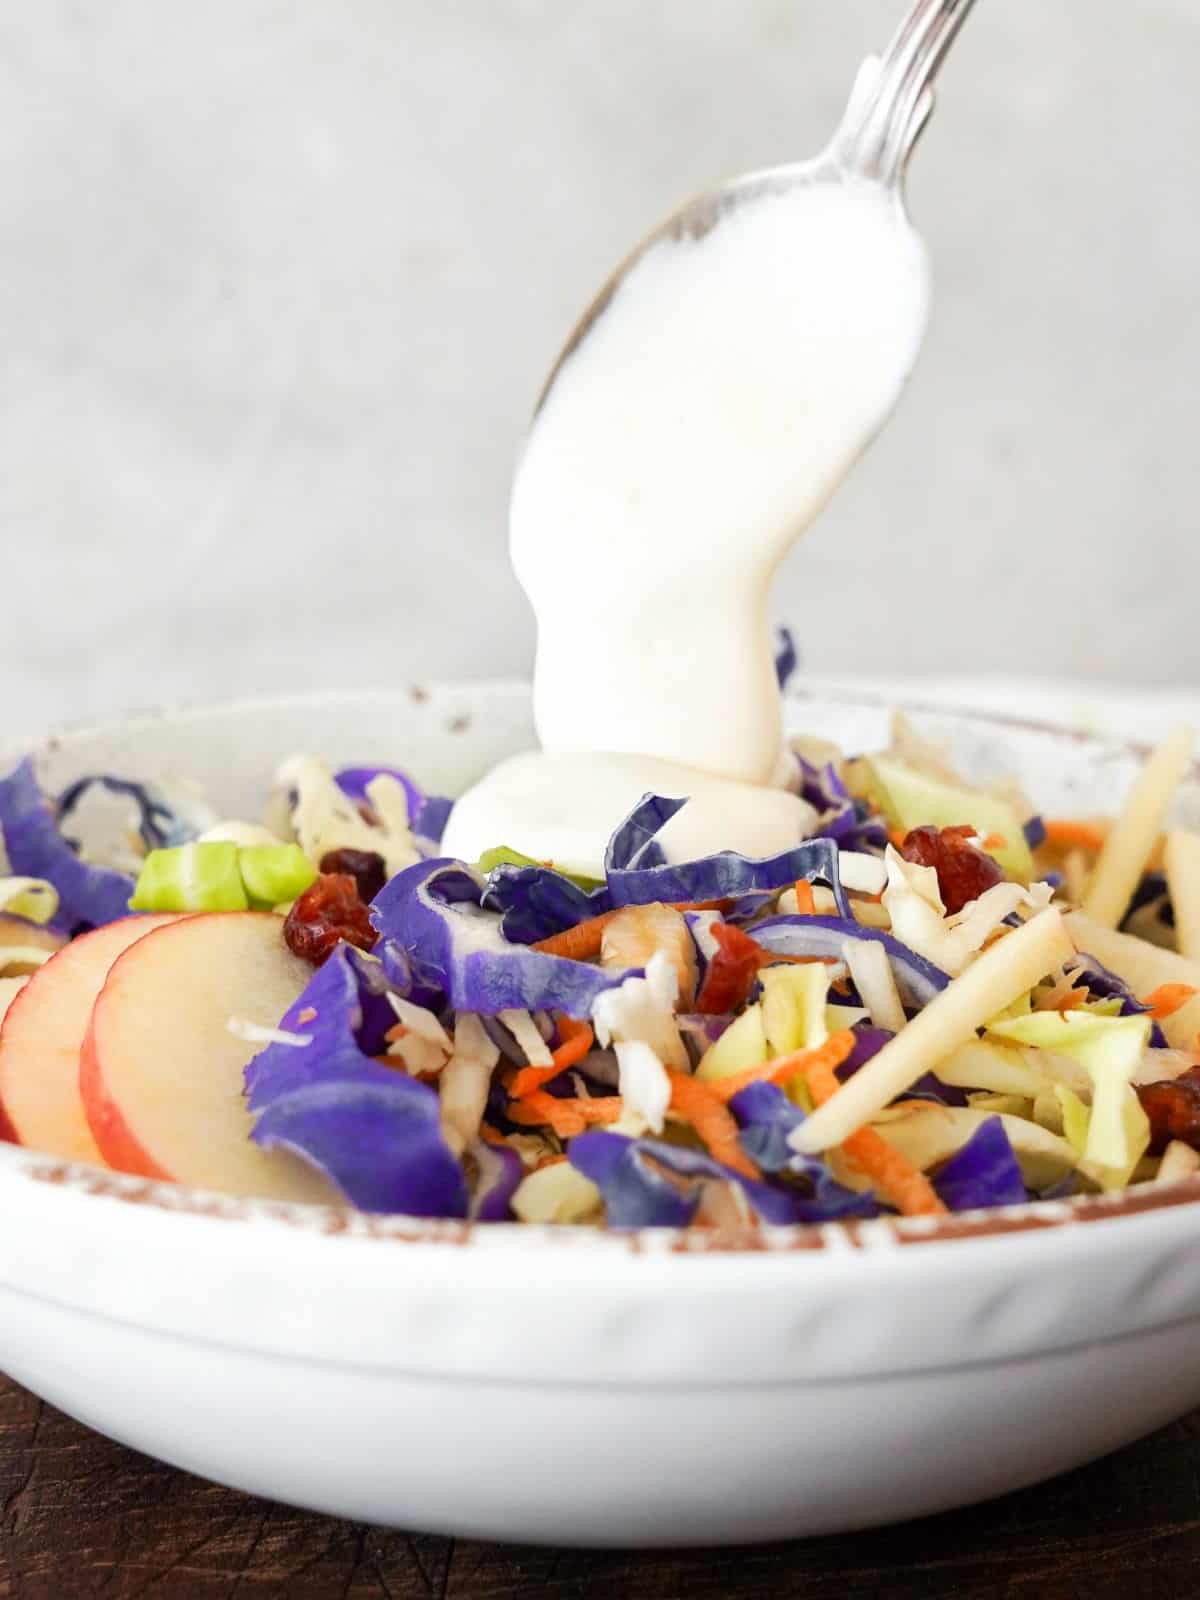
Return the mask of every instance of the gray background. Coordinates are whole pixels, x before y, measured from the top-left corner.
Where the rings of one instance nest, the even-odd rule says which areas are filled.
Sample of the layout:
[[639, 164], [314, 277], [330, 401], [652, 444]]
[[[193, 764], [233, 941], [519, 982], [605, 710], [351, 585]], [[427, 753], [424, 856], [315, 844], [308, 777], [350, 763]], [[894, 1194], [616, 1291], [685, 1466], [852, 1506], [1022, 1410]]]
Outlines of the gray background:
[[[900, 0], [236, 0], [0, 0], [0, 518], [5, 554], [5, 725], [26, 727], [161, 702], [287, 687], [526, 671], [532, 620], [505, 563], [506, 484], [528, 410], [559, 341], [606, 270], [659, 214], [715, 176], [816, 151], [832, 128], [858, 59], [890, 34]], [[940, 109], [915, 164], [910, 197], [938, 274], [935, 324], [902, 412], [780, 577], [774, 611], [795, 622], [812, 670], [906, 673], [995, 671], [1200, 686], [1196, 520], [1200, 371], [1200, 4], [1195, 0], [981, 0], [945, 73]]]

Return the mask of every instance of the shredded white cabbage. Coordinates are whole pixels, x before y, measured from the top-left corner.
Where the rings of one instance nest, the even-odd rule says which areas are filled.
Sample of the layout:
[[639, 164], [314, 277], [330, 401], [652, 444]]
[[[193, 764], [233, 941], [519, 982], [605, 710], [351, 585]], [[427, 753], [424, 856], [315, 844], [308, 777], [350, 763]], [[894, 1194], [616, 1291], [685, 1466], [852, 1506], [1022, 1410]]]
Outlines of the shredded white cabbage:
[[531, 1066], [547, 1067], [553, 1064], [552, 1054], [533, 1017], [529, 1011], [520, 1009], [510, 1009], [499, 1012], [499, 1020], [509, 1032]]
[[[305, 855], [316, 865], [328, 851], [349, 848], [375, 852], [383, 856], [389, 878], [421, 858], [407, 822], [407, 804], [401, 784], [384, 774], [369, 783], [366, 794], [379, 819], [379, 825], [368, 824], [353, 801], [338, 787], [328, 766], [311, 755], [295, 755], [283, 763], [276, 774], [276, 782], [282, 789], [295, 792], [296, 798], [290, 824]], [[393, 790], [399, 791], [398, 805]]]
[[947, 915], [940, 893], [935, 869], [907, 861], [890, 845], [886, 854], [888, 881], [882, 897], [895, 937], [953, 977], [960, 974], [1007, 917], [1023, 905], [1037, 912], [1049, 905], [1054, 892], [1048, 883], [1034, 883], [1029, 888], [1007, 881], [995, 885], [954, 915]]
[[266, 1027], [232, 1015], [227, 1020], [225, 1029], [236, 1037], [250, 1043], [267, 1045], [274, 1044], [303, 1048], [312, 1044], [314, 1036], [300, 1034], [275, 1027]]
[[387, 1052], [390, 1057], [396, 1057], [411, 1076], [420, 1076], [441, 1072], [446, 1064], [452, 1045], [448, 1039], [446, 1048], [415, 1031], [391, 1041]]
[[459, 1157], [477, 1135], [486, 1107], [492, 1072], [499, 1059], [499, 1049], [487, 1033], [477, 1015], [465, 1012], [457, 1014], [453, 1052], [441, 1073], [439, 1084], [440, 1116], [443, 1135]]
[[432, 1011], [403, 998], [392, 991], [386, 990], [386, 997], [398, 1020], [409, 1032], [440, 1046], [448, 1053], [453, 1049], [453, 1042], [443, 1025]]
[[671, 1094], [670, 1081], [664, 1065], [650, 1045], [641, 1040], [616, 1041], [614, 1048], [619, 1068], [619, 1089], [626, 1108], [643, 1118], [647, 1127], [657, 1134], [662, 1132]]
[[873, 895], [882, 892], [886, 879], [886, 867], [878, 857], [862, 852], [839, 850], [839, 873], [842, 885], [847, 890]]
[[36, 969], [46, 964], [57, 951], [39, 944], [38, 946], [0, 946], [0, 972], [8, 972], [13, 970]]
[[598, 1042], [603, 1046], [620, 1041], [639, 1040], [647, 1044], [665, 1066], [677, 1071], [688, 1071], [689, 1061], [685, 1046], [675, 1021], [673, 1008], [677, 997], [677, 973], [669, 957], [659, 950], [647, 962], [645, 978], [633, 977], [598, 996], [593, 1006], [593, 1021]]
[[842, 943], [842, 955], [855, 986], [873, 1024], [896, 1034], [905, 1026], [906, 1018], [887, 952], [877, 941], [850, 939]]
[[46, 880], [31, 877], [15, 876], [0, 877], [0, 912], [19, 917], [39, 925], [44, 925], [54, 916], [59, 904], [59, 895], [54, 886]]

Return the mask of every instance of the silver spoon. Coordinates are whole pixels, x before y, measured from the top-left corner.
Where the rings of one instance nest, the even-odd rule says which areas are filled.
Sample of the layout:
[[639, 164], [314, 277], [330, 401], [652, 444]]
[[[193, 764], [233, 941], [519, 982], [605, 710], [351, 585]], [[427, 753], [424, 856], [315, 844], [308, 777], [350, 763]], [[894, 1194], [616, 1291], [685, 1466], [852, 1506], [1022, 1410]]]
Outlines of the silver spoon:
[[881, 58], [870, 57], [859, 70], [843, 119], [825, 151], [815, 159], [747, 173], [697, 196], [667, 218], [623, 260], [577, 323], [552, 368], [534, 410], [539, 413], [563, 367], [607, 309], [619, 287], [636, 263], [663, 238], [703, 238], [743, 202], [803, 185], [843, 181], [850, 175], [873, 180], [901, 196], [908, 160], [934, 106], [933, 82], [941, 63], [976, 0], [916, 0]]

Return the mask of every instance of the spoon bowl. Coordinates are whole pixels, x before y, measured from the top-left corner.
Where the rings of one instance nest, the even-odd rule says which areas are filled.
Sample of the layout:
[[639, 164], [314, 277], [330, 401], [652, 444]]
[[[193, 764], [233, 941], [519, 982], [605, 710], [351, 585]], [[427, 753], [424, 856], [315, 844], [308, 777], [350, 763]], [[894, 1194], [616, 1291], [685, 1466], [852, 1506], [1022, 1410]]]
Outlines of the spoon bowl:
[[882, 57], [869, 57], [859, 69], [843, 117], [825, 150], [814, 158], [745, 173], [692, 197], [663, 221], [624, 257], [575, 325], [551, 369], [534, 408], [540, 413], [563, 367], [607, 309], [632, 268], [658, 241], [701, 240], [745, 202], [820, 182], [842, 182], [851, 175], [872, 179], [901, 194], [908, 162], [934, 107], [934, 79], [975, 0], [916, 0]]

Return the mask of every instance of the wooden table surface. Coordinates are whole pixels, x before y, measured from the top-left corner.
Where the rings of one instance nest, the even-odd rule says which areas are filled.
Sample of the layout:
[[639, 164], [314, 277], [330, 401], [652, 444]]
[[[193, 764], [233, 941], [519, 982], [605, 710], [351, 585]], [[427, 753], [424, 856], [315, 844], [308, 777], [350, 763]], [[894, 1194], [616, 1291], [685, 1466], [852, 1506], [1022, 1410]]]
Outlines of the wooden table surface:
[[306, 1514], [219, 1488], [110, 1443], [0, 1378], [0, 1510], [3, 1545], [0, 1586], [2, 1600], [133, 1600], [133, 1596], [173, 1600], [327, 1600], [570, 1600], [593, 1595], [610, 1600], [854, 1600], [1172, 1600], [1200, 1596], [1200, 1412], [1091, 1467], [988, 1505], [896, 1528], [792, 1544], [722, 1551], [592, 1553], [497, 1546], [381, 1530]]

